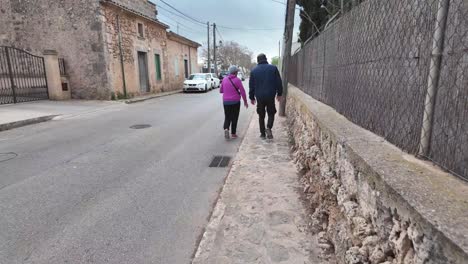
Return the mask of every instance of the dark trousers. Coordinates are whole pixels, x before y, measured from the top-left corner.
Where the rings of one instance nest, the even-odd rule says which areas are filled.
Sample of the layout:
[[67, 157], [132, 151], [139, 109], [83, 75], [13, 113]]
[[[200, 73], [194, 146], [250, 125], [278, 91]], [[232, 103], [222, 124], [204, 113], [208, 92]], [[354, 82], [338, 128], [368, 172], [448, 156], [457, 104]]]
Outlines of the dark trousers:
[[231, 134], [236, 134], [238, 120], [240, 109], [240, 101], [239, 103], [231, 105], [224, 105], [225, 120], [223, 129], [227, 129], [231, 128]]
[[274, 118], [276, 113], [275, 98], [270, 98], [272, 99], [258, 99], [257, 102], [257, 112], [259, 116], [259, 119], [260, 131], [262, 135], [265, 135], [265, 117], [268, 113], [268, 117], [267, 128], [272, 129], [273, 127], [274, 122]]

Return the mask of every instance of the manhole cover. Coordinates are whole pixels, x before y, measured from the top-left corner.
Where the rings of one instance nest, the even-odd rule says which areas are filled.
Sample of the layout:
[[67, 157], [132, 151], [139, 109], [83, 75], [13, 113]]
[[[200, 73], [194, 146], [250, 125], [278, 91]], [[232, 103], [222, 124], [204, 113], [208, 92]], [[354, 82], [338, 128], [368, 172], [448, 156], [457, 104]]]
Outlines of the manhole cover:
[[215, 156], [211, 162], [209, 166], [210, 167], [216, 167], [220, 168], [222, 167], [226, 167], [228, 166], [231, 159], [231, 157], [227, 156]]
[[18, 154], [11, 152], [9, 153], [0, 153], [0, 162], [2, 162], [10, 160], [15, 158], [19, 155]]
[[130, 127], [130, 128], [135, 129], [143, 129], [151, 127], [151, 125], [147, 124], [139, 124], [131, 126]]

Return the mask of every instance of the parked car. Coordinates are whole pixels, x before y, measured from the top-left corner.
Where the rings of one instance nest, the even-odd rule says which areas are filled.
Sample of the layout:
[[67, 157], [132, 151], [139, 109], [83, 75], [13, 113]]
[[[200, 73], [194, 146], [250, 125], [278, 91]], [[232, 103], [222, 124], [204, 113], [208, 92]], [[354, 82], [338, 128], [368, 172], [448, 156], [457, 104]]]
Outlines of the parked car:
[[220, 79], [215, 75], [217, 74], [211, 73], [207, 74], [212, 77], [211, 78], [211, 79], [213, 83], [213, 86], [211, 87], [212, 89], [215, 88], [219, 88], [220, 86]]
[[227, 71], [221, 71], [219, 74], [219, 78], [222, 83], [223, 78], [229, 75], [229, 72]]
[[237, 77], [243, 81], [245, 81], [245, 78], [243, 73], [239, 71], [237, 75]]
[[201, 91], [206, 92], [210, 90], [214, 87], [214, 80], [212, 80], [212, 78], [211, 74], [201, 73], [197, 73], [195, 74], [191, 74], [188, 79], [184, 81], [183, 91], [185, 92], [190, 91]]

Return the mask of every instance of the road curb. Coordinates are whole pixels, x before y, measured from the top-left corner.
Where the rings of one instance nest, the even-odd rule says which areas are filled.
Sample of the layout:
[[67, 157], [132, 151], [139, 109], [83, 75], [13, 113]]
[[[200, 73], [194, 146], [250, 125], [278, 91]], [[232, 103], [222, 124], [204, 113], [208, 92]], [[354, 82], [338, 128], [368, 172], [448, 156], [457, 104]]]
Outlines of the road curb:
[[141, 102], [157, 98], [173, 95], [178, 93], [182, 93], [182, 90], [178, 90], [176, 91], [170, 92], [158, 94], [155, 94], [155, 95], [143, 98], [137, 98], [124, 101], [127, 104], [132, 104]]
[[225, 213], [226, 205], [222, 197], [227, 182], [231, 176], [232, 169], [234, 165], [238, 159], [238, 153], [241, 148], [245, 142], [247, 136], [247, 132], [253, 124], [255, 115], [253, 112], [249, 118], [247, 127], [244, 133], [244, 136], [238, 148], [234, 159], [224, 180], [223, 184], [218, 192], [218, 195], [216, 199], [213, 204], [213, 208], [210, 215], [208, 217], [208, 222], [202, 233], [194, 251], [191, 258], [191, 264], [196, 264], [203, 263], [206, 257], [210, 252], [213, 244], [215, 243], [216, 235], [220, 225]]
[[27, 119], [13, 122], [2, 124], [0, 124], [0, 131], [4, 131], [29, 125], [40, 123], [44, 122], [49, 121], [58, 116], [59, 115], [46, 115], [48, 116], [43, 116], [35, 118]]

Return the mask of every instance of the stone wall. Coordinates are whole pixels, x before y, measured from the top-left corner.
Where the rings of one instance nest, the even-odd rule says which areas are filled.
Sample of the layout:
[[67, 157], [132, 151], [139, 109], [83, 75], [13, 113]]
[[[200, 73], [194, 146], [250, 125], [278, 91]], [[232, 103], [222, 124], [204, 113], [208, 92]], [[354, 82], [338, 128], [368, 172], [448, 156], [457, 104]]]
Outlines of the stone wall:
[[168, 84], [171, 90], [182, 89], [183, 83], [185, 79], [185, 75], [184, 62], [186, 59], [189, 64], [188, 67], [188, 72], [190, 75], [191, 71], [190, 62], [196, 61], [198, 60], [197, 49], [184, 44], [169, 38], [167, 47], [168, 57], [168, 70], [169, 68], [168, 77]]
[[331, 262], [351, 264], [441, 264], [446, 263], [457, 264], [468, 263], [468, 185], [434, 167], [413, 159], [381, 138], [355, 125], [329, 107], [313, 99], [296, 88], [291, 86], [288, 98], [287, 112], [291, 138], [294, 148], [294, 157], [300, 169], [307, 203], [310, 210], [310, 226], [313, 233], [317, 235], [324, 258], [328, 258]]
[[[127, 89], [127, 93], [131, 96], [144, 94], [140, 91], [138, 60], [138, 52], [145, 52], [147, 56], [150, 90], [151, 93], [155, 93], [182, 89], [182, 85], [184, 80], [184, 59], [191, 60], [196, 62], [198, 58], [197, 48], [191, 47], [182, 41], [178, 41], [173, 39], [169, 39], [165, 27], [157, 22], [146, 19], [127, 11], [123, 11], [117, 6], [104, 3], [102, 11], [104, 19], [105, 47], [106, 52], [109, 56], [109, 69], [111, 89], [115, 94], [123, 93], [123, 85], [119, 46], [117, 22], [117, 16], [119, 16], [122, 41], [122, 48]], [[156, 53], [160, 56], [162, 80], [156, 80], [156, 68], [155, 57]], [[144, 25], [144, 38], [138, 36], [137, 27], [138, 22]], [[177, 60], [177, 72], [176, 67], [175, 60]]]
[[110, 94], [104, 49], [102, 29], [103, 25], [98, 0], [69, 1], [59, 0], [0, 0], [0, 44], [18, 47], [39, 55], [45, 50], [57, 50], [60, 56], [65, 58], [68, 73], [70, 77], [70, 84], [73, 88], [72, 93], [73, 98], [98, 99], [108, 99]]
[[157, 13], [155, 4], [150, 2], [147, 0], [110, 0], [110, 2], [113, 2], [119, 5], [121, 5], [136, 12], [145, 16], [149, 18], [155, 19]]
[[[140, 89], [138, 70], [138, 51], [147, 53], [148, 72], [150, 87], [150, 92], [159, 92], [167, 90], [165, 76], [164, 72], [166, 68], [165, 49], [167, 41], [166, 32], [164, 27], [146, 19], [140, 17], [129, 12], [121, 11], [120, 8], [110, 5], [103, 5], [103, 12], [105, 28], [105, 47], [106, 51], [109, 55], [109, 69], [111, 77], [111, 90], [115, 93], [123, 93], [123, 85], [118, 36], [117, 19], [117, 15], [119, 15], [122, 44], [127, 91], [130, 96], [141, 94]], [[159, 54], [161, 58], [162, 73], [163, 79], [158, 81], [156, 79], [155, 58], [155, 54]], [[144, 38], [138, 37], [137, 26], [138, 22], [144, 25]]]
[[[18, 28], [16, 24], [14, 27], [13, 22], [11, 9], [11, 5], [9, 0], [0, 0], [0, 45], [10, 45], [10, 44], [15, 37], [14, 32], [15, 32], [15, 28]], [[22, 22], [17, 22], [15, 23], [19, 24]]]

